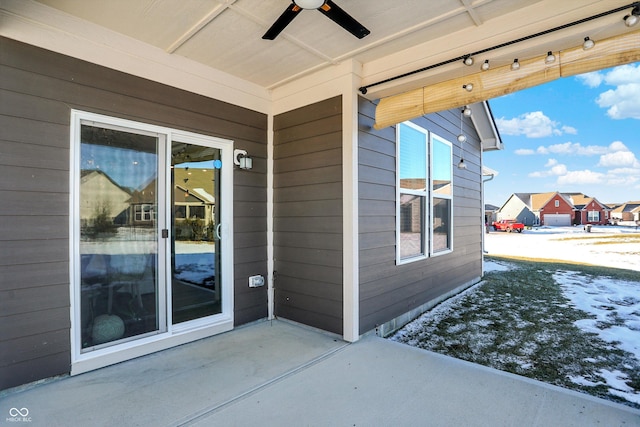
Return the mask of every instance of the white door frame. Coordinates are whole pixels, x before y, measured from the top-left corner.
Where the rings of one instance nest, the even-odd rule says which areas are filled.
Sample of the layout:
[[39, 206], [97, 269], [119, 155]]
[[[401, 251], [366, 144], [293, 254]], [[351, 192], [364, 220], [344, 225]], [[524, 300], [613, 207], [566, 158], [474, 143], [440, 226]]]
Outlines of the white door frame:
[[[70, 263], [71, 375], [88, 371], [231, 330], [234, 322], [233, 301], [233, 141], [154, 125], [76, 110], [71, 110], [70, 153], [70, 213], [69, 217], [70, 237]], [[80, 203], [80, 130], [83, 123], [127, 129], [131, 131], [146, 134], [157, 134], [160, 139], [158, 188], [165, 188], [158, 195], [158, 291], [163, 312], [157, 314], [161, 322], [158, 333], [87, 352], [81, 353], [80, 300], [80, 253], [79, 242], [80, 219], [78, 214]], [[220, 206], [223, 220], [221, 228], [222, 298], [222, 313], [220, 314], [173, 325], [170, 316], [170, 287], [171, 267], [169, 263], [171, 234], [168, 238], [162, 238], [160, 230], [171, 229], [169, 204], [171, 191], [168, 175], [171, 144], [172, 140], [221, 149], [222, 158]]]

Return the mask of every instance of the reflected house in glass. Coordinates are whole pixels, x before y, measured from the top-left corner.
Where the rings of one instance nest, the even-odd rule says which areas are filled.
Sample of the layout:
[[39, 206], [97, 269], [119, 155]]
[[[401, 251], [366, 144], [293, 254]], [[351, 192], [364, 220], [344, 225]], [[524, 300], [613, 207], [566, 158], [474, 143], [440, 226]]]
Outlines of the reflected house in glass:
[[176, 228], [177, 238], [182, 239], [193, 237], [188, 234], [193, 232], [193, 230], [189, 231], [190, 224], [202, 228], [212, 228], [214, 225], [215, 211], [214, 183], [211, 175], [211, 170], [202, 168], [188, 167], [181, 168], [173, 167], [174, 181], [174, 214], [176, 221]]
[[91, 195], [83, 199], [80, 208], [80, 212], [81, 228], [94, 227], [98, 218], [102, 217], [112, 223], [127, 223], [128, 211], [131, 205], [132, 196], [128, 191], [120, 186], [105, 173], [99, 170], [82, 170], [80, 184], [82, 194]]
[[138, 191], [134, 191], [131, 197], [129, 211], [129, 224], [142, 225], [152, 225], [156, 219], [156, 213], [157, 207], [155, 203], [156, 183], [155, 179], [144, 188]]

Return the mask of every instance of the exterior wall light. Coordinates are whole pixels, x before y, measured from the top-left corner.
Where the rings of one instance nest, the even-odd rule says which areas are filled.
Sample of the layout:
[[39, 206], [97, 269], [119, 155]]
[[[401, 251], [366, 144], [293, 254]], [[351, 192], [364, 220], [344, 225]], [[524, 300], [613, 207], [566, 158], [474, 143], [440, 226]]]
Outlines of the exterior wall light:
[[246, 150], [234, 149], [234, 162], [239, 168], [244, 170], [248, 170], [252, 169], [252, 158], [248, 156]]

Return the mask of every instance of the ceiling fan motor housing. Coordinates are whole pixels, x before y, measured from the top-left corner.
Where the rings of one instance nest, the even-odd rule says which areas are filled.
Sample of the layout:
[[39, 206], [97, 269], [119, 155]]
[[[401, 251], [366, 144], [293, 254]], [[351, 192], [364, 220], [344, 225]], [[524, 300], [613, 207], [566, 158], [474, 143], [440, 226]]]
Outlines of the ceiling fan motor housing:
[[293, 2], [298, 6], [303, 9], [317, 9], [322, 6], [325, 2], [324, 0], [294, 0]]

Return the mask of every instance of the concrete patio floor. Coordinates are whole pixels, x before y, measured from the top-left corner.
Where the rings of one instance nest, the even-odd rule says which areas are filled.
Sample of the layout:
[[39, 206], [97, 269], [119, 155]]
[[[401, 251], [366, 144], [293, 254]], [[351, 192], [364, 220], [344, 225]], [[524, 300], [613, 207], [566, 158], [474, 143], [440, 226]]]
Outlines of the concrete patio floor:
[[[207, 426], [578, 426], [640, 426], [640, 411], [586, 395], [393, 342], [371, 335], [349, 345], [338, 337], [284, 321], [274, 321], [254, 324], [217, 336], [77, 376], [54, 380], [21, 390], [13, 389], [0, 395], [0, 425], [65, 426], [169, 426], [184, 425]], [[9, 416], [12, 408], [29, 411], [26, 420]]]

